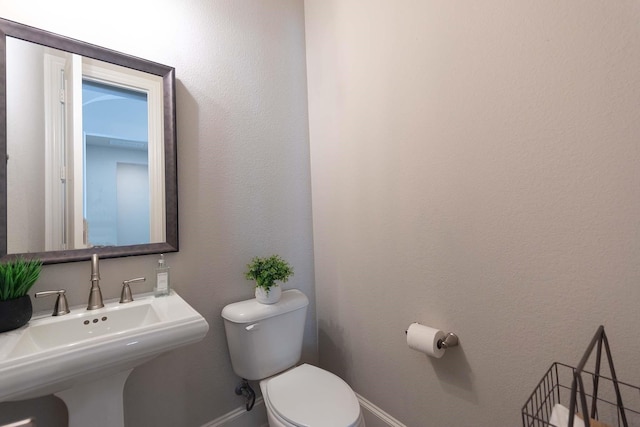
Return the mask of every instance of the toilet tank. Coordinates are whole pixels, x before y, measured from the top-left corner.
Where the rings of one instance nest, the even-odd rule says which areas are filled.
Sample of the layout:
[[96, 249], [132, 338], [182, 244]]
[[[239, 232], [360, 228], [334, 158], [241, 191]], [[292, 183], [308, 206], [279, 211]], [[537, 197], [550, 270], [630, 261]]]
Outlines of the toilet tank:
[[242, 378], [249, 380], [259, 380], [272, 376], [293, 366], [300, 360], [308, 299], [301, 291], [293, 289], [284, 291], [280, 301], [274, 304], [263, 304], [254, 299], [233, 303], [225, 306], [222, 312], [229, 351], [234, 372]]

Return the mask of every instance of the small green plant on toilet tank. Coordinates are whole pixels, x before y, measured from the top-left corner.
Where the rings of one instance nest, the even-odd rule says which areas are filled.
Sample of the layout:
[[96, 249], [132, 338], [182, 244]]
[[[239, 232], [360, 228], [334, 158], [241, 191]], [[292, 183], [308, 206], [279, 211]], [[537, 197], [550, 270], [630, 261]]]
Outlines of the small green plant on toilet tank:
[[245, 274], [246, 279], [255, 281], [256, 292], [256, 296], [260, 300], [259, 294], [262, 289], [268, 297], [274, 287], [279, 286], [276, 282], [280, 281], [284, 283], [288, 281], [289, 277], [293, 275], [293, 268], [283, 259], [278, 255], [271, 255], [273, 256], [263, 258], [255, 256], [247, 266], [248, 270]]
[[29, 321], [32, 315], [32, 305], [28, 292], [37, 280], [41, 272], [42, 262], [34, 259], [28, 260], [21, 258], [20, 258], [0, 264], [0, 333], [21, 327]]

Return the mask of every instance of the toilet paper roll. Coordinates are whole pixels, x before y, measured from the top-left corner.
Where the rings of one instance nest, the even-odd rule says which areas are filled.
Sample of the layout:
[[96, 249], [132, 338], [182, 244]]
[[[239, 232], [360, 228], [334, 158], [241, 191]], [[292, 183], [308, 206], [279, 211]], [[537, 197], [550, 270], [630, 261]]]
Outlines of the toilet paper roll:
[[438, 340], [444, 340], [445, 336], [444, 332], [433, 328], [416, 323], [412, 323], [408, 328], [406, 336], [408, 346], [415, 350], [436, 358], [441, 358], [445, 352], [445, 348], [438, 348]]

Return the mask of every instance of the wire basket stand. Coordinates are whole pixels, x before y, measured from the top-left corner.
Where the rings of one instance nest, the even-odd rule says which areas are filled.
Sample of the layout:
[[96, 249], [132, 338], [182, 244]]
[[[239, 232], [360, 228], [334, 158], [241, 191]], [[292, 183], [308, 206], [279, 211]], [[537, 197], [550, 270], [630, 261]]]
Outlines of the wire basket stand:
[[[585, 426], [584, 420], [589, 420], [585, 424], [595, 427], [640, 427], [640, 388], [623, 382], [617, 379], [609, 345], [603, 326], [599, 326], [578, 365], [574, 367], [557, 362], [553, 363], [522, 408], [522, 427], [565, 427], [550, 423], [556, 405], [568, 405], [568, 418], [567, 427]], [[610, 377], [601, 374], [603, 347], [607, 361]], [[585, 367], [594, 351], [596, 356], [593, 372], [586, 371]], [[574, 426], [574, 414], [583, 419]]]

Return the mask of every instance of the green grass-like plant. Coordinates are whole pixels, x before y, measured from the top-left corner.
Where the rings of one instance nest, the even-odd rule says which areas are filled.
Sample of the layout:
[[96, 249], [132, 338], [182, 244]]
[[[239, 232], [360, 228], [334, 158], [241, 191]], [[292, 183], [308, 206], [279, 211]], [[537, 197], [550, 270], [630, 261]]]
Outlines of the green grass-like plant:
[[288, 278], [293, 275], [293, 268], [284, 260], [278, 255], [271, 255], [273, 256], [262, 258], [258, 257], [254, 257], [251, 262], [247, 266], [248, 270], [245, 274], [246, 279], [255, 281], [255, 286], [263, 288], [268, 293], [271, 287], [275, 286], [277, 281], [287, 282]]
[[42, 262], [34, 259], [28, 260], [21, 258], [16, 259], [2, 264], [0, 264], [0, 300], [4, 301], [18, 298], [27, 294], [30, 289], [37, 280], [41, 272]]

